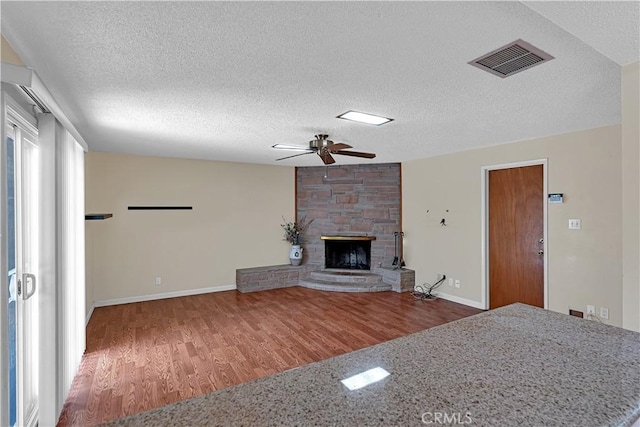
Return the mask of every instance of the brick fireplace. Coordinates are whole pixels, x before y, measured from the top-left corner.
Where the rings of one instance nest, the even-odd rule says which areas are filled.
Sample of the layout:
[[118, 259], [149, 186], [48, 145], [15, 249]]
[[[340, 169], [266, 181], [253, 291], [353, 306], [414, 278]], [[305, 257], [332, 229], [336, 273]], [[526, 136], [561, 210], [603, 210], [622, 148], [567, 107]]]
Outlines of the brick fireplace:
[[[407, 268], [396, 269], [392, 267], [395, 250], [395, 232], [401, 232], [401, 175], [400, 164], [364, 164], [340, 166], [296, 168], [296, 211], [297, 219], [305, 218], [313, 220], [302, 239], [301, 243], [305, 248], [302, 266], [281, 265], [236, 269], [236, 285], [239, 292], [249, 292], [293, 286], [300, 286], [327, 291], [352, 292], [374, 292], [383, 291], [408, 292], [415, 288], [415, 271]], [[330, 241], [348, 244], [338, 244], [338, 255], [327, 255], [325, 243]]]
[[305, 234], [302, 243], [304, 247], [304, 264], [311, 268], [326, 269], [326, 252], [324, 236], [335, 236], [345, 239], [366, 239], [370, 244], [369, 265], [371, 270], [381, 265], [390, 267], [394, 256], [394, 232], [401, 232], [401, 176], [400, 163], [386, 164], [336, 165], [328, 167], [304, 167], [296, 168], [296, 192], [297, 218], [306, 218], [313, 221]]

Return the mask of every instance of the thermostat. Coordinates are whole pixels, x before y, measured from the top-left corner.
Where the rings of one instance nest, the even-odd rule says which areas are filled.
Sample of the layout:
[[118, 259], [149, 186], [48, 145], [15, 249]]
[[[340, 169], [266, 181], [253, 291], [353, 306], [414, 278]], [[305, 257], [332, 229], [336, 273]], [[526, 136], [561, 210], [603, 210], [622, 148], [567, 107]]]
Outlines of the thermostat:
[[553, 193], [548, 195], [548, 199], [549, 203], [563, 203], [563, 193]]

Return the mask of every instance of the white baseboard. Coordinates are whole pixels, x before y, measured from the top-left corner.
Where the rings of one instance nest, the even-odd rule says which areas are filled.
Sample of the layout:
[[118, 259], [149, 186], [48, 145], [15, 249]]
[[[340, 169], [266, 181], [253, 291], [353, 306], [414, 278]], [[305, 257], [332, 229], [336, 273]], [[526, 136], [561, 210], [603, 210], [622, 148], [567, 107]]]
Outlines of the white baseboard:
[[483, 310], [485, 309], [480, 302], [475, 301], [460, 297], [459, 296], [451, 295], [444, 293], [436, 292], [433, 294], [440, 298], [457, 303]]
[[209, 293], [233, 290], [235, 290], [237, 285], [226, 285], [228, 286], [213, 287], [171, 292], [138, 296], [107, 300], [95, 301], [93, 305], [95, 307], [100, 307], [123, 304], [147, 301], [171, 298]]

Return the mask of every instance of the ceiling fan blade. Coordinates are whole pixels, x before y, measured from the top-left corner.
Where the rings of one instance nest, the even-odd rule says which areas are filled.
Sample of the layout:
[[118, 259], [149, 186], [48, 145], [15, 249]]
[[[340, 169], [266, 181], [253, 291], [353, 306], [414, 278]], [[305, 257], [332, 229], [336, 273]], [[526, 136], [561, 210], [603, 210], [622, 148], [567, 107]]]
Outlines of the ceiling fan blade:
[[335, 144], [327, 145], [327, 149], [331, 152], [336, 152], [340, 150], [351, 148], [353, 148], [349, 145], [344, 143], [333, 143]]
[[318, 152], [318, 154], [321, 158], [325, 165], [327, 165], [335, 163], [335, 160], [331, 155], [329, 151], [325, 151], [323, 150], [322, 152]]
[[277, 149], [285, 150], [298, 151], [314, 151], [307, 147], [299, 146], [283, 144], [276, 144], [272, 146], [272, 148]]
[[289, 156], [277, 159], [275, 160], [278, 161], [291, 158], [313, 153], [313, 151], [310, 151], [306, 152]]
[[352, 151], [336, 151], [338, 152], [333, 152], [333, 154], [345, 155], [349, 156], [367, 158], [371, 159], [376, 157], [375, 153], [371, 153]]
[[281, 158], [275, 160], [278, 161], [313, 153], [317, 153], [325, 165], [330, 165], [335, 163], [336, 161], [332, 156], [332, 154], [337, 154], [355, 157], [366, 158], [371, 159], [376, 157], [376, 154], [372, 153], [353, 151], [346, 151], [353, 147], [345, 143], [335, 143], [328, 139], [328, 135], [324, 134], [315, 135], [316, 139], [309, 142], [309, 147], [285, 144], [276, 144], [271, 147], [277, 149], [296, 151], [302, 151], [302, 153], [288, 156]]

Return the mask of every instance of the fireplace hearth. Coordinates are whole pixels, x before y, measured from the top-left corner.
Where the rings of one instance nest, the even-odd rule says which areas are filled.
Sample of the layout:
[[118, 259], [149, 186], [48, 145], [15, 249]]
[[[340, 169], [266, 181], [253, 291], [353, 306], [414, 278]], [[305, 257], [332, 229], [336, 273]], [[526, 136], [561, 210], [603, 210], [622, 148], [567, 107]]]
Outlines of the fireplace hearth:
[[371, 270], [371, 242], [375, 237], [364, 236], [362, 237], [336, 236], [321, 236], [325, 243], [325, 268], [330, 269]]

